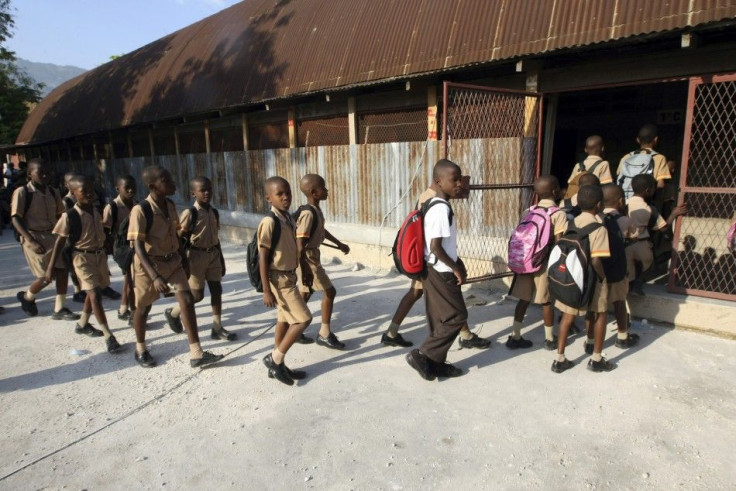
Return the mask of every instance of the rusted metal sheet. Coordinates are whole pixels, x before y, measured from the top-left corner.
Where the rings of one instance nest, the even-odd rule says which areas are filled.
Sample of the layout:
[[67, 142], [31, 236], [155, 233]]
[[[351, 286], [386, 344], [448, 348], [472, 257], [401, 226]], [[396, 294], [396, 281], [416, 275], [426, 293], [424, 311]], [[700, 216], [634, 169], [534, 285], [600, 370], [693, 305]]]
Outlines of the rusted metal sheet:
[[291, 1], [251, 0], [238, 4], [77, 77], [54, 90], [31, 113], [18, 138], [18, 144], [36, 143], [248, 104], [260, 101], [423, 73], [590, 44], [736, 17], [736, 0], [666, 0], [646, 3], [638, 0], [475, 0], [463, 2], [438, 2], [430, 0], [374, 0], [367, 2], [320, 0]]

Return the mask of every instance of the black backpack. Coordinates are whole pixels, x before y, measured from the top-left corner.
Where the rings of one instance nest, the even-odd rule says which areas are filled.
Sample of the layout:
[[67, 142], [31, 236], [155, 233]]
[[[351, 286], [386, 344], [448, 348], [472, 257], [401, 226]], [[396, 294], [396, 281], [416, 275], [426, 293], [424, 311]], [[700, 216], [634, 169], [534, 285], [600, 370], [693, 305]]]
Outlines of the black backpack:
[[550, 296], [570, 307], [579, 309], [587, 308], [592, 298], [597, 276], [591, 265], [589, 235], [603, 225], [599, 223], [593, 223], [579, 229], [572, 225], [556, 243], [550, 255], [548, 266], [548, 276]]
[[[255, 288], [257, 292], [263, 293], [263, 286], [260, 274], [259, 257], [260, 257], [257, 230], [247, 247], [247, 271], [251, 285]], [[274, 249], [280, 239], [281, 231], [281, 225], [280, 221], [273, 211], [269, 211], [265, 216], [273, 218], [275, 224], [273, 232], [271, 248], [269, 250], [268, 265], [272, 262], [274, 254]]]
[[603, 225], [607, 229], [609, 240], [610, 258], [601, 258], [607, 281], [613, 283], [623, 280], [627, 274], [627, 263], [625, 251], [625, 239], [617, 222], [619, 215], [607, 213], [604, 216], [604, 221]]
[[66, 241], [61, 253], [68, 270], [73, 273], [74, 271], [73, 266], [72, 255], [77, 242], [78, 242], [81, 237], [82, 225], [81, 217], [75, 208], [73, 206], [67, 209], [66, 213], [69, 226], [69, 234], [66, 239]]
[[[113, 253], [113, 258], [121, 269], [126, 272], [130, 269], [135, 253], [134, 249], [131, 245], [127, 238], [130, 219], [130, 215], [121, 222], [116, 235]], [[141, 206], [146, 222], [146, 235], [150, 232], [153, 223], [153, 211], [150, 202], [143, 200], [135, 206]]]
[[[182, 244], [184, 249], [188, 249], [192, 246], [191, 241], [191, 236], [193, 232], [197, 222], [198, 218], [198, 210], [194, 205], [189, 208], [191, 219], [190, 224], [187, 230], [182, 234], [181, 239]], [[215, 207], [210, 207], [215, 216], [216, 220], [219, 226], [219, 212]]]

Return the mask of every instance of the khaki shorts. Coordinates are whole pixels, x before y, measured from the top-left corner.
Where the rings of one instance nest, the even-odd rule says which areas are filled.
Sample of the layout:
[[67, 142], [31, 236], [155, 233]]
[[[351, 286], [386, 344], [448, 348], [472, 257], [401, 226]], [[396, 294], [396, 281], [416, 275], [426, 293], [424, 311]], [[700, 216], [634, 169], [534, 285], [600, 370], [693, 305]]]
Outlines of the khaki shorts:
[[277, 321], [292, 324], [301, 323], [311, 321], [312, 316], [297, 286], [297, 275], [293, 272], [287, 272], [272, 270], [270, 272], [269, 279], [272, 291], [277, 301]]
[[188, 257], [190, 269], [189, 285], [192, 290], [203, 290], [207, 281], [216, 282], [220, 282], [223, 275], [220, 250], [216, 249], [210, 252], [189, 249], [188, 253]]
[[101, 253], [84, 253], [74, 251], [72, 257], [72, 262], [75, 273], [80, 283], [80, 288], [85, 291], [89, 291], [98, 288], [103, 288], [110, 285], [110, 275], [107, 263], [107, 256], [103, 250]]
[[[314, 277], [311, 291], [323, 291], [334, 287], [326, 272], [321, 264], [321, 256], [319, 248], [315, 249], [305, 249], [305, 257], [307, 262]], [[299, 269], [297, 277], [300, 292], [310, 292], [310, 288], [302, 284], [301, 272]]]
[[641, 270], [643, 272], [650, 268], [653, 262], [652, 242], [645, 240], [640, 240], [630, 245], [625, 249], [627, 261], [628, 275], [628, 281], [634, 281], [636, 278], [636, 274], [635, 261], [640, 262], [642, 267]]
[[524, 301], [531, 302], [535, 304], [546, 304], [550, 302], [550, 297], [549, 293], [547, 268], [543, 267], [538, 272], [531, 274], [515, 275], [509, 294], [514, 297]]
[[[133, 276], [136, 306], [138, 308], [144, 308], [152, 304], [160, 295], [153, 285], [153, 280], [145, 271], [140, 262], [138, 255], [136, 255], [133, 262]], [[163, 277], [165, 282], [174, 286], [177, 291], [190, 291], [186, 275], [181, 265], [181, 259], [178, 254], [174, 254], [172, 258], [167, 261], [159, 260], [153, 258], [149, 256], [152, 265], [157, 273]]]
[[603, 313], [607, 312], [608, 302], [608, 284], [605, 282], [596, 282], [596, 284], [592, 299], [588, 309], [579, 309], [568, 306], [559, 301], [555, 301], [554, 307], [561, 311], [561, 312], [578, 316], [584, 316], [589, 311], [596, 313]]
[[629, 282], [627, 278], [625, 278], [617, 282], [612, 283], [608, 283], [608, 302], [611, 303], [621, 301], [625, 301], [627, 297], [629, 289]]
[[[24, 239], [21, 237], [23, 252], [29, 267], [35, 278], [39, 279], [44, 277], [53, 248], [57, 238], [50, 232], [29, 232], [30, 235], [43, 246], [46, 252], [43, 254], [37, 254], [26, 244]], [[66, 269], [67, 267], [62, 254], [59, 254], [55, 263], [54, 267], [60, 269]]]

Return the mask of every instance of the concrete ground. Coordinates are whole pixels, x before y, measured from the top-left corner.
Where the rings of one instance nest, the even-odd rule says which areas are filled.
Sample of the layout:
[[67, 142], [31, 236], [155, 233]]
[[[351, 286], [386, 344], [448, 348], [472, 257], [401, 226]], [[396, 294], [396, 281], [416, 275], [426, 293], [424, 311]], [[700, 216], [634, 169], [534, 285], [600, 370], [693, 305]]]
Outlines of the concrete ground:
[[[573, 339], [567, 355], [579, 365], [562, 375], [550, 372], [553, 354], [540, 348], [543, 337], [539, 309], [530, 309], [525, 336], [536, 343], [531, 350], [509, 351], [502, 344], [509, 332], [514, 302], [472, 289], [467, 292], [472, 328], [494, 342], [488, 351], [452, 349], [448, 359], [468, 372], [459, 379], [424, 382], [405, 362], [405, 350], [380, 346], [379, 337], [409, 283], [402, 277], [376, 275], [368, 271], [352, 272], [349, 264], [332, 264], [327, 268], [339, 292], [332, 326], [349, 348], [341, 353], [314, 345], [296, 345], [286, 358], [292, 367], [308, 370], [308, 379], [291, 388], [268, 378], [260, 359], [272, 348], [274, 311], [265, 309], [244, 275], [245, 248], [226, 247], [229, 271], [224, 281], [225, 322], [240, 338], [232, 343], [209, 340], [210, 306], [198, 307], [204, 348], [228, 355], [219, 365], [203, 371], [189, 368], [186, 338], [166, 328], [161, 311], [173, 302], [167, 298], [154, 306], [150, 322], [150, 349], [160, 366], [142, 370], [133, 360], [134, 334], [114, 313], [116, 302], [106, 301], [112, 328], [126, 350], [114, 356], [105, 352], [103, 341], [74, 334], [72, 322], [52, 321], [53, 291], [40, 294], [38, 318], [26, 318], [14, 297], [30, 280], [20, 248], [7, 232], [0, 239], [0, 302], [8, 311], [0, 317], [1, 396], [0, 479], [1, 489], [149, 489], [153, 488], [320, 489], [505, 489], [672, 488], [725, 489], [736, 485], [736, 469], [731, 460], [736, 446], [736, 342], [652, 325], [637, 326], [643, 343], [627, 352], [614, 347], [610, 329], [604, 353], [620, 367], [603, 375], [587, 371], [582, 339]], [[423, 305], [416, 306], [405, 323], [405, 336], [418, 344], [424, 337]], [[121, 288], [120, 274], [115, 274], [113, 287]], [[309, 305], [318, 312], [319, 297]]]

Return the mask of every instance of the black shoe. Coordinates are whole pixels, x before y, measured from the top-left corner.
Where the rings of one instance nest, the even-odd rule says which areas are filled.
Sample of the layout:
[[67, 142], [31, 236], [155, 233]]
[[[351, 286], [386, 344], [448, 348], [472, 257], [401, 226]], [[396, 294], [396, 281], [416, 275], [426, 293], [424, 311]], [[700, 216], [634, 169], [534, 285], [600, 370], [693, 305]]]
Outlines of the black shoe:
[[428, 358], [417, 349], [415, 349], [406, 354], [406, 359], [409, 365], [418, 372], [423, 379], [433, 381], [437, 376], [431, 371]]
[[19, 301], [21, 305], [22, 310], [32, 317], [38, 314], [37, 304], [36, 306], [35, 300], [29, 300], [31, 301], [25, 299], [25, 290], [17, 293], [16, 297]]
[[65, 307], [55, 312], [50, 316], [54, 320], [69, 320], [67, 321], [75, 320], [79, 320], [81, 316], [78, 314], [72, 312], [67, 308]]
[[596, 372], [609, 372], [615, 369], [617, 366], [616, 364], [609, 362], [604, 358], [599, 361], [594, 361], [590, 359], [587, 366], [588, 370]]
[[384, 345], [388, 346], [403, 347], [409, 347], [413, 346], [413, 342], [404, 339], [401, 335], [397, 333], [396, 337], [390, 337], [387, 333], [383, 333], [380, 342]]
[[146, 368], [156, 367], [156, 361], [152, 357], [148, 351], [149, 350], [145, 350], [142, 354], [139, 355], [136, 350], [135, 359], [141, 367]]
[[514, 339], [510, 334], [506, 343], [506, 347], [509, 349], [524, 349], [532, 347], [533, 345], [532, 341], [524, 339], [522, 336], [518, 339]]
[[180, 316], [175, 318], [171, 314], [173, 308], [169, 308], [164, 311], [164, 315], [169, 327], [173, 332], [178, 334], [183, 332], [183, 327]]
[[132, 312], [129, 310], [124, 311], [126, 312], [120, 313], [118, 310], [117, 316], [119, 320], [128, 321], [132, 318]]
[[306, 378], [307, 374], [305, 371], [299, 370], [293, 370], [284, 364], [284, 369], [288, 376], [294, 380], [301, 380]]
[[263, 363], [268, 369], [268, 378], [274, 378], [283, 383], [287, 385], [294, 385], [294, 380], [288, 374], [284, 363], [276, 364], [273, 360], [271, 354], [267, 354], [263, 359]]
[[90, 337], [100, 337], [104, 336], [103, 332], [93, 327], [91, 324], [88, 323], [84, 326], [80, 326], [77, 324], [74, 331], [77, 334], [82, 334], [86, 335]]
[[338, 340], [334, 333], [330, 333], [326, 338], [319, 335], [317, 336], [316, 343], [319, 345], [334, 349], [340, 350], [344, 349], [346, 345]]
[[558, 340], [557, 336], [553, 336], [553, 340], [549, 340], [545, 339], [544, 345], [545, 349], [549, 351], [553, 351], [557, 349], [558, 344]]
[[589, 355], [592, 355], [594, 351], [594, 344], [592, 343], [587, 343], [586, 341], [585, 346], [585, 353]]
[[571, 368], [575, 365], [571, 360], [566, 359], [562, 362], [554, 361], [551, 367], [551, 370], [556, 373], [561, 373]]
[[302, 333], [300, 337], [296, 342], [300, 344], [310, 344], [314, 343], [314, 339], [311, 338], [307, 336]]
[[634, 346], [638, 344], [640, 338], [638, 334], [633, 333], [629, 333], [627, 338], [623, 340], [616, 338], [615, 346], [622, 349], [626, 349]]
[[629, 289], [630, 293], [641, 296], [646, 296], [646, 295], [643, 289], [643, 284], [639, 281], [634, 281], [629, 283]]
[[122, 347], [117, 341], [115, 337], [112, 334], [110, 337], [106, 339], [106, 344], [107, 350], [109, 353], [113, 353], [121, 349]]
[[225, 355], [216, 355], [208, 351], [203, 351], [203, 355], [202, 358], [196, 359], [190, 359], [190, 364], [192, 368], [203, 367], [217, 362], [221, 360]]
[[462, 376], [464, 373], [462, 369], [451, 364], [447, 363], [438, 363], [430, 361], [430, 367], [432, 372], [438, 377], [445, 377], [449, 378]]
[[472, 338], [468, 339], [459, 338], [459, 344], [461, 348], [471, 348], [486, 349], [491, 346], [491, 341], [488, 339], [481, 338], [474, 333], [472, 333]]
[[84, 303], [86, 298], [86, 292], [84, 291], [80, 291], [75, 293], [74, 292], [72, 299], [75, 302], [80, 303]]
[[217, 340], [221, 340], [232, 341], [237, 339], [237, 333], [232, 333], [221, 327], [220, 330], [215, 330], [214, 327], [211, 331], [211, 338]]
[[102, 296], [112, 300], [118, 300], [121, 298], [121, 294], [118, 292], [114, 290], [109, 286], [108, 286], [104, 288], [100, 292]]

